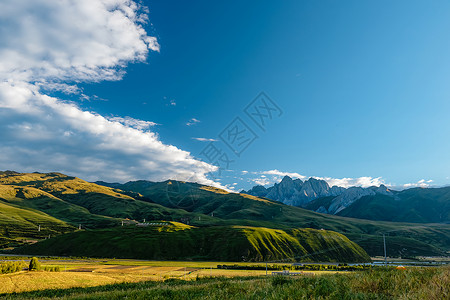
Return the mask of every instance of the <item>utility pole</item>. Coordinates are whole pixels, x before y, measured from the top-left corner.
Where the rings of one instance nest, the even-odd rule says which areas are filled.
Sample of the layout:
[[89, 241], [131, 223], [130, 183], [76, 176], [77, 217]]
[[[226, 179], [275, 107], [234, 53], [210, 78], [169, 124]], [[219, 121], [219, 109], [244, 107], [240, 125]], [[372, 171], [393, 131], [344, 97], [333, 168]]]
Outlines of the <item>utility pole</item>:
[[385, 234], [383, 234], [384, 250], [384, 256], [385, 266], [387, 266], [387, 262], [386, 249], [386, 245]]
[[41, 230], [41, 226], [39, 224], [38, 226], [38, 232], [42, 231]]
[[124, 222], [122, 220], [121, 224], [122, 228], [124, 226]]

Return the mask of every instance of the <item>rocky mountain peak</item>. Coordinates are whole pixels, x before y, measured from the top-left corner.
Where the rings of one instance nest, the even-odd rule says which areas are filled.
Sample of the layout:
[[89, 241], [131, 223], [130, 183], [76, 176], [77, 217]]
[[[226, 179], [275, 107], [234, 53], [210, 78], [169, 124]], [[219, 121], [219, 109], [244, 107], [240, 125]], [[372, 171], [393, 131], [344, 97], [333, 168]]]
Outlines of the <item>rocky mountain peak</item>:
[[292, 182], [293, 181], [292, 178], [287, 175], [285, 175], [281, 181], [280, 184], [288, 182]]
[[336, 186], [330, 187], [326, 181], [312, 177], [304, 181], [297, 179], [293, 180], [290, 176], [284, 176], [281, 181], [268, 188], [261, 186], [256, 186], [247, 192], [243, 191], [245, 193], [256, 196], [263, 197], [282, 202], [289, 205], [304, 207], [316, 199], [324, 197], [334, 197], [329, 206], [321, 208], [321, 212], [336, 214], [344, 209], [362, 197], [380, 194], [396, 198], [396, 195], [384, 185], [367, 187], [368, 188], [358, 187], [351, 187], [347, 188]]

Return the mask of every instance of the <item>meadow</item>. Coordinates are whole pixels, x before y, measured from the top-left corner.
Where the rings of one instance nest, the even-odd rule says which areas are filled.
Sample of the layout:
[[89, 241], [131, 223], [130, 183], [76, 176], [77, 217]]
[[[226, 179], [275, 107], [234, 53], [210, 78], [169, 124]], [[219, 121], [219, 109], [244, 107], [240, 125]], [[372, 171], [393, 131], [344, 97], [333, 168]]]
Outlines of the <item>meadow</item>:
[[[63, 288], [55, 286], [51, 289], [47, 289], [35, 291], [1, 294], [2, 299], [46, 299], [55, 297], [67, 299], [139, 299], [283, 299], [447, 299], [450, 295], [450, 267], [413, 267], [400, 270], [390, 267], [378, 267], [374, 269], [363, 271], [335, 273], [337, 272], [319, 273], [314, 276], [303, 275], [290, 277], [286, 276], [226, 276], [222, 275], [206, 276], [196, 276], [184, 279], [183, 276], [135, 282], [128, 281], [91, 287], [85, 286], [81, 287]], [[60, 281], [66, 281], [74, 272], [68, 273], [67, 279], [64, 272], [60, 272]], [[41, 272], [31, 273], [30, 277], [57, 273]], [[45, 277], [40, 281], [44, 284], [52, 279]], [[319, 276], [326, 273], [328, 276]]]
[[[0, 293], [8, 293], [60, 288], [64, 289], [76, 287], [91, 287], [95, 286], [128, 282], [159, 281], [175, 280], [177, 279], [189, 281], [207, 277], [216, 278], [229, 278], [267, 275], [265, 269], [258, 268], [261, 264], [253, 263], [233, 263], [233, 266], [242, 266], [238, 269], [224, 269], [220, 267], [230, 262], [206, 262], [184, 261], [154, 261], [119, 259], [92, 259], [50, 258], [39, 258], [42, 269], [49, 270], [57, 269], [61, 272], [47, 272], [43, 271], [33, 272], [14, 270], [14, 273], [0, 275]], [[2, 257], [10, 260], [1, 264], [14, 264], [24, 267], [28, 266], [29, 258], [19, 257]], [[303, 273], [311, 275], [331, 274], [331, 271], [307, 271]], [[274, 264], [280, 266], [286, 266], [283, 264]], [[269, 274], [274, 268], [269, 268]]]

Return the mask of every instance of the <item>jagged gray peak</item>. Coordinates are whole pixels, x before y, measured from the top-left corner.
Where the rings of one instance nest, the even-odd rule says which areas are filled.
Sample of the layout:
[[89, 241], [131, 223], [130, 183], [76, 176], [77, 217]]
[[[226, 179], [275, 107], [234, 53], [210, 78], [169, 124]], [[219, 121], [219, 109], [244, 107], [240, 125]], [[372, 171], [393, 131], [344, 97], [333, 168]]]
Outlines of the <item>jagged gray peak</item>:
[[285, 176], [280, 183], [276, 183], [272, 187], [266, 188], [262, 186], [256, 186], [248, 191], [242, 191], [245, 193], [256, 196], [263, 197], [282, 202], [289, 205], [305, 207], [313, 200], [324, 197], [335, 197], [327, 208], [322, 206], [316, 209], [317, 212], [333, 214], [336, 214], [343, 210], [362, 197], [380, 194], [390, 196], [396, 198], [397, 196], [384, 185], [367, 187], [369, 188], [355, 187], [346, 188], [335, 186], [330, 187], [326, 181], [312, 177], [305, 181], [298, 179], [294, 180], [288, 176]]
[[265, 187], [261, 185], [256, 185], [258, 186], [255, 186], [251, 189], [248, 191], [241, 191], [241, 193], [244, 193], [259, 197], [266, 197], [267, 193], [268, 195], [269, 190], [265, 188]]
[[[289, 205], [300, 206], [320, 197], [341, 195], [340, 194], [346, 189], [333, 186], [331, 189], [326, 181], [314, 178], [310, 178], [304, 182], [299, 179], [293, 180], [290, 176], [285, 176], [280, 183], [273, 184], [275, 185], [267, 189], [261, 186], [257, 186], [246, 192], [245, 193], [257, 196], [263, 196], [273, 200], [279, 201]], [[267, 192], [264, 196], [265, 190]]]
[[340, 211], [346, 208], [352, 204], [354, 202], [364, 196], [373, 195], [377, 194], [376, 193], [373, 189], [369, 188], [355, 187], [350, 187], [343, 193], [335, 198], [332, 203], [329, 207], [328, 209], [328, 213], [332, 214], [336, 214]]
[[279, 201], [286, 202], [284, 201], [289, 201], [298, 189], [301, 189], [303, 183], [300, 179], [292, 180], [292, 178], [288, 176], [285, 176], [281, 181], [280, 183], [276, 184], [271, 188], [270, 189], [266, 196], [267, 198]]

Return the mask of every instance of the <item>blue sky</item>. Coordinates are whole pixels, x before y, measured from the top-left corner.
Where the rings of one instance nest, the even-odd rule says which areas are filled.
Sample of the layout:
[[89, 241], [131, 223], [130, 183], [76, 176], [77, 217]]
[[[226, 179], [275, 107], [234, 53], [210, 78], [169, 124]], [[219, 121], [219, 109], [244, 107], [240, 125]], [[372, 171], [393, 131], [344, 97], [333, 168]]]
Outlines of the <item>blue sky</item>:
[[[218, 140], [214, 144], [234, 160], [226, 171], [210, 176], [202, 166], [199, 172], [225, 186], [246, 189], [257, 183], [271, 184], [287, 173], [302, 178], [315, 176], [328, 179], [330, 183], [367, 185], [383, 183], [395, 186], [444, 185], [449, 184], [450, 150], [449, 86], [450, 78], [450, 3], [443, 1], [424, 2], [414, 1], [196, 1], [162, 1], [142, 1], [150, 10], [148, 23], [140, 25], [160, 46], [141, 53], [145, 58], [129, 56], [120, 58], [127, 63], [118, 65], [126, 74], [111, 79], [104, 74], [97, 78], [85, 78], [76, 74], [56, 80], [52, 77], [44, 77], [46, 81], [77, 85], [79, 92], [70, 94], [54, 90], [45, 92], [61, 101], [72, 100], [82, 110], [111, 119], [115, 117], [154, 122], [146, 129], [165, 145], [170, 145], [189, 153], [195, 160], [206, 160], [201, 154], [209, 142], [193, 139], [198, 138]], [[238, 116], [259, 136], [238, 158], [220, 140], [219, 135]], [[270, 119], [264, 132], [246, 116], [244, 109], [263, 90], [283, 111], [283, 115]], [[168, 165], [149, 164], [146, 169], [128, 153], [125, 161], [118, 150], [99, 163], [99, 170], [108, 162], [123, 160], [122, 169], [129, 161], [141, 179], [181, 178], [186, 172], [168, 172], [146, 175], [149, 168], [163, 168]], [[67, 165], [54, 163], [52, 169], [84, 176], [95, 173], [95, 169], [72, 169]], [[3, 162], [3, 169], [14, 167], [28, 172], [27, 166], [47, 170], [30, 157], [28, 163], [14, 164]], [[109, 177], [103, 171], [91, 178], [113, 180], [138, 179], [128, 175]], [[73, 154], [77, 158], [95, 150], [95, 146]], [[67, 146], [61, 147], [56, 143], [49, 152], [61, 153]], [[26, 81], [34, 83], [45, 76], [39, 74]], [[170, 161], [168, 169], [175, 170], [179, 164]], [[10, 137], [9, 144], [14, 145], [17, 141]], [[76, 130], [68, 130], [69, 134], [77, 135]], [[189, 170], [189, 163], [181, 169]], [[90, 136], [93, 144], [99, 142]]]

